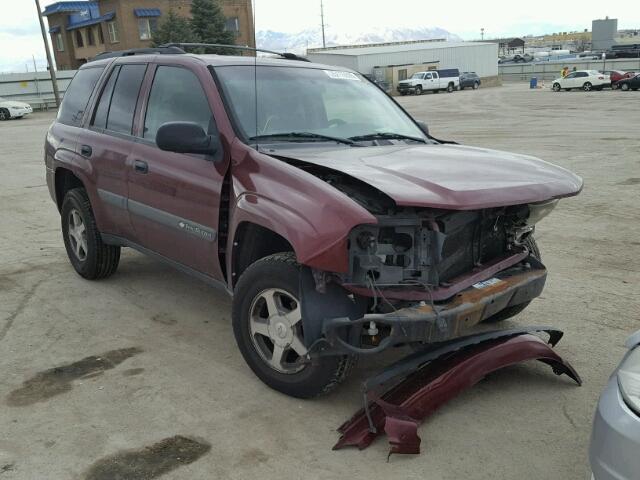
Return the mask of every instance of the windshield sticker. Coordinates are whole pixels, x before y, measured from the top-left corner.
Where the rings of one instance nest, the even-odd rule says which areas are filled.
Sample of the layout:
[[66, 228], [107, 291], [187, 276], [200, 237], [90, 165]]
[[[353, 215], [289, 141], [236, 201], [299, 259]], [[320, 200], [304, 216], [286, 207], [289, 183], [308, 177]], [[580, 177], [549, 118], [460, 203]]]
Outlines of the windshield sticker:
[[341, 71], [323, 70], [329, 77], [334, 79], [349, 80], [354, 80], [359, 81], [359, 78], [353, 73], [345, 71]]

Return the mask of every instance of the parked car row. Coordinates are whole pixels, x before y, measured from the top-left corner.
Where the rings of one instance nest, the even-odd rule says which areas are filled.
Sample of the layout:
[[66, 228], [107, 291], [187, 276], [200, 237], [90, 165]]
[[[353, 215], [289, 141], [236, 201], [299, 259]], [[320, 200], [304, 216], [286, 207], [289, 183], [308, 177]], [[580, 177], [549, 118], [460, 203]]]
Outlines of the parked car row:
[[599, 91], [605, 88], [620, 89], [625, 91], [632, 90], [638, 90], [640, 87], [640, 75], [633, 72], [609, 71], [602, 72], [594, 70], [578, 70], [570, 73], [564, 77], [557, 78], [552, 83], [552, 90], [558, 92], [563, 90], [568, 91], [575, 89], [580, 89], [586, 91], [597, 90]]
[[413, 94], [420, 95], [428, 91], [435, 93], [442, 91], [452, 92], [455, 90], [463, 90], [466, 88], [478, 89], [481, 84], [481, 78], [474, 72], [466, 72], [460, 73], [458, 69], [442, 69], [440, 70], [426, 71], [414, 73], [411, 78], [399, 82], [397, 90], [401, 95]]

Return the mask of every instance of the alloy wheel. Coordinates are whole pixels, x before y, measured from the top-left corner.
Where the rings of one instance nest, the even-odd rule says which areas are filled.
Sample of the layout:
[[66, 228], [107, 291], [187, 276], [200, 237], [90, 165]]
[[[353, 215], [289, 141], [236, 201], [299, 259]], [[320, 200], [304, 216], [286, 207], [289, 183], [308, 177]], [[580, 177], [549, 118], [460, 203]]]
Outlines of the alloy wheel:
[[305, 368], [303, 361], [306, 357], [308, 352], [303, 339], [301, 307], [299, 301], [291, 294], [281, 289], [271, 288], [260, 292], [254, 299], [250, 307], [249, 323], [252, 343], [256, 351], [265, 363], [274, 370], [284, 374], [294, 374]]
[[86, 231], [85, 225], [80, 214], [76, 209], [72, 209], [69, 214], [68, 223], [68, 234], [72, 249], [78, 260], [82, 261], [86, 260], [88, 251]]

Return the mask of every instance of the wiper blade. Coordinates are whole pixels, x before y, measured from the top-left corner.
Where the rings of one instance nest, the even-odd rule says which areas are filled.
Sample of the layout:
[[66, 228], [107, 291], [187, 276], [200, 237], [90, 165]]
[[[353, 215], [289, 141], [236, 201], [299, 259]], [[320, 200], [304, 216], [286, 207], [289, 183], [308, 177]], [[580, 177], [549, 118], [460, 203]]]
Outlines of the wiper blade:
[[330, 136], [309, 132], [286, 132], [282, 133], [278, 133], [258, 135], [249, 138], [249, 140], [255, 140], [275, 138], [284, 138], [307, 139], [316, 139], [332, 141], [353, 146], [360, 146], [351, 139]]
[[387, 132], [377, 132], [369, 134], [349, 137], [350, 140], [357, 141], [361, 141], [381, 139], [403, 139], [410, 140], [422, 143], [428, 143], [423, 138], [415, 137], [397, 133]]

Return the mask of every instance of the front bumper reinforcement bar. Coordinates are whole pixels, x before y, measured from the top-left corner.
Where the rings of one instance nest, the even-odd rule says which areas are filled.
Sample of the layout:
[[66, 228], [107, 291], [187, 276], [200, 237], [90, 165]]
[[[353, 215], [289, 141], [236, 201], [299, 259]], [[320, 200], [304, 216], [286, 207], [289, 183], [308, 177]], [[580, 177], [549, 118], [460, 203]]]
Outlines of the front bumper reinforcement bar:
[[[552, 349], [564, 334], [550, 327], [529, 327], [527, 328], [487, 332], [460, 338], [435, 345], [406, 357], [364, 382], [364, 407], [338, 429], [341, 437], [333, 448], [338, 449], [348, 446], [356, 446], [363, 450], [382, 432], [386, 433], [390, 444], [389, 456], [393, 453], [418, 454], [421, 440], [417, 432], [419, 423], [442, 405], [478, 382], [488, 374], [504, 367], [525, 361], [534, 359], [549, 365], [557, 375], [566, 374], [580, 386], [582, 382], [577, 372]], [[549, 335], [548, 344], [534, 333], [545, 333]]]

